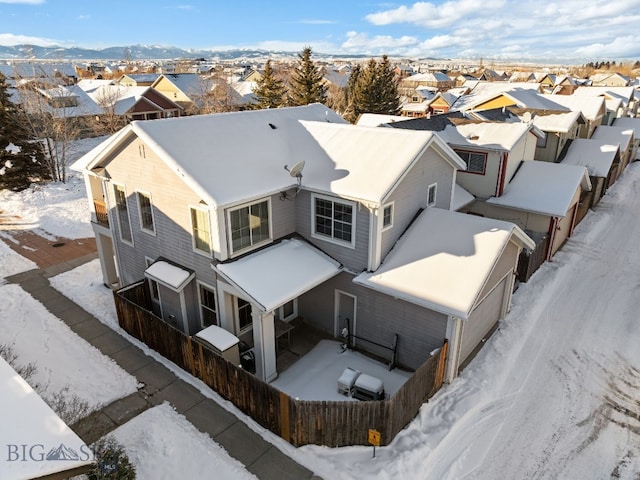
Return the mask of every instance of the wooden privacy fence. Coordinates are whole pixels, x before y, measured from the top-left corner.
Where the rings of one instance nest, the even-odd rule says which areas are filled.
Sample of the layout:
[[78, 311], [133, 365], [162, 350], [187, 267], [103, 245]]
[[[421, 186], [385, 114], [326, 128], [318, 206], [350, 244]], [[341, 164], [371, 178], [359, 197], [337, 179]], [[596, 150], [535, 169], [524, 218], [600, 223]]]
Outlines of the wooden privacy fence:
[[539, 234], [527, 231], [526, 233], [536, 242], [536, 248], [532, 251], [522, 250], [519, 257], [517, 271], [519, 281], [523, 282], [527, 282], [532, 275], [545, 262], [547, 250], [549, 246], [549, 235], [545, 234]]
[[298, 400], [262, 381], [252, 374], [233, 364], [154, 315], [150, 308], [149, 296], [143, 281], [113, 293], [120, 327], [172, 362], [201, 380], [214, 390], [264, 427], [296, 446], [311, 444], [331, 446], [367, 445], [368, 429], [375, 429], [381, 433], [381, 445], [387, 445], [416, 415], [421, 405], [440, 389], [443, 383], [447, 348], [447, 342], [420, 367], [391, 398], [379, 401], [324, 401]]

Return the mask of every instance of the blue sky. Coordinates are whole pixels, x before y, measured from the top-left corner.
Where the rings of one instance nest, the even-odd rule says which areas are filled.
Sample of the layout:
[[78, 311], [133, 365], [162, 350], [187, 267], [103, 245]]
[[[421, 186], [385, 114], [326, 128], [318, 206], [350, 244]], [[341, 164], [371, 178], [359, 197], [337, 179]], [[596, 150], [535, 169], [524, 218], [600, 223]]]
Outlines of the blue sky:
[[437, 0], [418, 2], [377, 2], [373, 0], [273, 1], [250, 1], [185, 0], [174, 4], [172, 0], [114, 0], [83, 2], [68, 0], [0, 0], [0, 45], [26, 43], [97, 48], [138, 44], [175, 46], [187, 49], [263, 48], [269, 50], [299, 51], [307, 44], [319, 53], [379, 55], [384, 54], [430, 57], [502, 59], [640, 59], [640, 0], [571, 0], [544, 2], [537, 0]]

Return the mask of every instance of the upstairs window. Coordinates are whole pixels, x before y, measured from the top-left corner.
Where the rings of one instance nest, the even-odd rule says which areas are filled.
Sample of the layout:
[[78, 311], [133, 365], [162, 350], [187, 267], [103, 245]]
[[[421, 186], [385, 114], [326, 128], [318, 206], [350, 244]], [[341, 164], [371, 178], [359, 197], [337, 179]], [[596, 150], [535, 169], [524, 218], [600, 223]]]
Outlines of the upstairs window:
[[430, 207], [435, 206], [436, 202], [437, 186], [435, 183], [428, 186], [427, 197], [427, 207]]
[[155, 228], [154, 221], [153, 212], [150, 195], [142, 192], [137, 192], [138, 206], [139, 207], [140, 225], [141, 229], [149, 233], [155, 234]]
[[133, 243], [133, 240], [127, 202], [126, 194], [124, 186], [114, 184], [114, 191], [120, 236], [121, 240], [129, 243]]
[[480, 152], [474, 152], [459, 150], [454, 150], [467, 165], [467, 172], [472, 173], [480, 174], [484, 174], [486, 170], [486, 166], [487, 154]]
[[199, 287], [200, 299], [201, 322], [203, 328], [214, 325], [218, 325], [217, 314], [217, 305], [216, 301], [215, 290], [200, 283]]
[[345, 243], [354, 246], [355, 242], [355, 204], [351, 202], [337, 201], [324, 197], [317, 197], [313, 196], [313, 235], [317, 237], [334, 240], [339, 243]]
[[383, 230], [386, 229], [391, 228], [393, 225], [393, 203], [392, 203], [385, 205], [383, 208]]
[[265, 200], [259, 202], [237, 208], [229, 212], [229, 225], [231, 240], [232, 252], [236, 253], [245, 249], [268, 242], [271, 238], [269, 218], [269, 200]]
[[194, 207], [190, 207], [190, 211], [192, 227], [193, 243], [194, 249], [199, 252], [210, 254], [211, 252], [211, 242], [210, 227], [209, 214], [208, 210]]

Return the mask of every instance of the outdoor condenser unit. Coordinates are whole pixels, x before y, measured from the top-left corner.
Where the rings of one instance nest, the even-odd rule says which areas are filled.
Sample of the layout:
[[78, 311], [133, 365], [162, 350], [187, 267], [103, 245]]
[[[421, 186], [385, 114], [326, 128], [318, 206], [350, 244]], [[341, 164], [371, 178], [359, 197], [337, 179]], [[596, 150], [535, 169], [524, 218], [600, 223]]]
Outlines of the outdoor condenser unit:
[[195, 334], [195, 338], [219, 355], [220, 355], [238, 367], [240, 364], [239, 345], [239, 340], [236, 336], [224, 329], [215, 325], [212, 325], [202, 330]]

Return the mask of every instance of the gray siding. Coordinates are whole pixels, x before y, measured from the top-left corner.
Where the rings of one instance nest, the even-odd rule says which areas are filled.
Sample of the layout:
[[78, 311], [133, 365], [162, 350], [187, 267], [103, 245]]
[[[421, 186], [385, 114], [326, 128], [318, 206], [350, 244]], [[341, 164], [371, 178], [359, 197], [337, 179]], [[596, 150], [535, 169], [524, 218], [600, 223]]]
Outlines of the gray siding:
[[[344, 272], [302, 296], [298, 300], [299, 314], [307, 321], [323, 331], [333, 334], [334, 328], [335, 289], [341, 290], [357, 297], [356, 319], [355, 335], [386, 345], [391, 345], [395, 333], [399, 334], [398, 349], [398, 361], [400, 365], [415, 369], [427, 359], [431, 351], [442, 346], [446, 334], [447, 316], [386, 295], [353, 283], [354, 275]], [[391, 352], [364, 341], [357, 341], [358, 347], [389, 359]]]
[[[344, 246], [317, 238], [312, 237], [312, 194], [307, 191], [301, 191], [295, 200], [295, 204], [296, 231], [311, 243], [343, 264], [344, 266], [353, 271], [360, 272], [366, 269], [368, 265], [369, 231], [370, 213], [367, 207], [361, 204], [356, 204], [355, 211], [356, 218], [355, 249], [348, 246]], [[334, 197], [336, 201], [340, 201], [340, 197]], [[329, 195], [322, 195], [328, 197]]]
[[482, 300], [504, 277], [507, 273], [516, 271], [520, 249], [513, 241], [510, 241], [504, 250], [502, 255], [499, 259], [494, 268], [482, 291], [479, 296], [479, 299]]
[[382, 241], [381, 250], [383, 259], [393, 246], [420, 209], [426, 207], [428, 186], [437, 182], [436, 199], [436, 207], [449, 210], [451, 202], [453, 179], [455, 172], [454, 168], [437, 153], [431, 147], [406, 175], [391, 194], [387, 203], [394, 202], [393, 226], [382, 233]]

